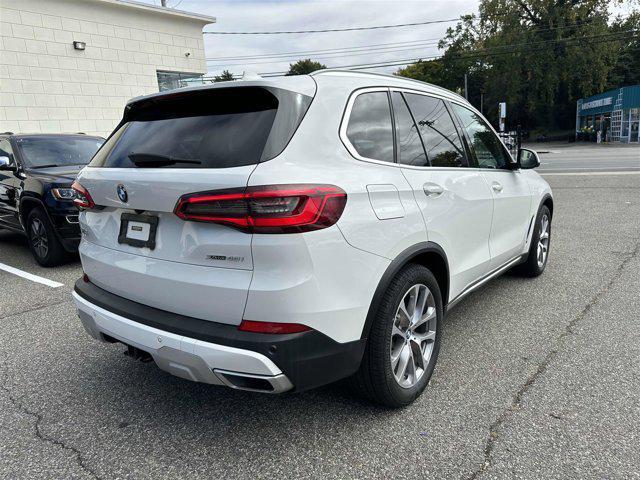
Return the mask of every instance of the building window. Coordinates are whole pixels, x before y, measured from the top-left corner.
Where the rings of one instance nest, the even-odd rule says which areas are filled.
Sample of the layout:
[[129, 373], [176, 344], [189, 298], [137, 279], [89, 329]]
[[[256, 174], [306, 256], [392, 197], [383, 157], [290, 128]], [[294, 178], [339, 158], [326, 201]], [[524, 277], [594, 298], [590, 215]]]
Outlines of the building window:
[[157, 71], [157, 75], [159, 91], [165, 91], [190, 86], [203, 85], [203, 74], [197, 73], [174, 72], [168, 71]]

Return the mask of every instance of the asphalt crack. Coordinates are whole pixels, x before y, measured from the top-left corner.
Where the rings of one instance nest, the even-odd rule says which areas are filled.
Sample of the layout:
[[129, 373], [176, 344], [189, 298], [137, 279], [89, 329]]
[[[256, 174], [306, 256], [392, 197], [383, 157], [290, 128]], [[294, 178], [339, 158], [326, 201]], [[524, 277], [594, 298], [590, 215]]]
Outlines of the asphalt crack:
[[64, 303], [68, 302], [68, 299], [63, 299], [58, 301], [53, 302], [49, 302], [34, 306], [30, 308], [16, 312], [14, 312], [1, 316], [0, 315], [0, 320], [2, 320], [17, 316], [24, 314], [33, 312], [47, 308], [53, 307]]
[[20, 412], [35, 419], [34, 428], [34, 437], [43, 442], [60, 447], [64, 450], [73, 454], [76, 463], [79, 467], [93, 478], [100, 480], [101, 478], [92, 468], [87, 465], [85, 459], [80, 451], [76, 448], [67, 444], [63, 441], [47, 435], [42, 431], [41, 425], [44, 419], [42, 415], [23, 404], [19, 399], [15, 397], [8, 385], [9, 377], [7, 363], [3, 361], [2, 365], [3, 369], [2, 381], [0, 384], [0, 388], [5, 394], [10, 403]]
[[515, 413], [522, 408], [522, 401], [527, 392], [531, 389], [556, 357], [563, 346], [564, 339], [573, 333], [574, 329], [603, 297], [610, 291], [614, 284], [620, 277], [625, 268], [640, 252], [640, 243], [638, 243], [632, 252], [626, 252], [625, 258], [614, 271], [609, 280], [591, 299], [576, 316], [567, 323], [563, 332], [554, 340], [557, 347], [549, 352], [538, 365], [536, 370], [520, 387], [513, 396], [511, 403], [497, 418], [490, 426], [489, 434], [484, 451], [484, 462], [466, 479], [475, 480], [492, 466], [494, 449], [501, 429], [511, 417]]

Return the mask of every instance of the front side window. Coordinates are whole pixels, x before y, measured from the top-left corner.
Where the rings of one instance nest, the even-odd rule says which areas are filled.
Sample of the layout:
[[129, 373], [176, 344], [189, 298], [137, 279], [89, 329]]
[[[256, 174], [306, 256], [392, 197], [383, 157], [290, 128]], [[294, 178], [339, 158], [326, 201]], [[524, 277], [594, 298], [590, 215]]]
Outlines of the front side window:
[[418, 166], [428, 166], [429, 164], [417, 128], [409, 110], [400, 92], [393, 92], [392, 99], [396, 131], [397, 157], [398, 163], [407, 165]]
[[1, 139], [0, 142], [0, 156], [5, 156], [9, 158], [12, 163], [13, 161], [13, 151], [9, 141], [5, 139]]
[[406, 93], [405, 97], [418, 126], [428, 159], [433, 167], [461, 167], [466, 166], [466, 158], [463, 146], [453, 121], [443, 101], [439, 99], [423, 95]]
[[505, 148], [502, 142], [482, 118], [476, 113], [462, 106], [456, 104], [452, 104], [454, 110], [460, 119], [463, 128], [466, 132], [470, 140], [472, 149], [479, 167], [497, 169], [506, 167], [510, 160]]
[[389, 162], [394, 162], [394, 151], [391, 115], [387, 91], [363, 93], [357, 96], [353, 105], [346, 131], [346, 136], [353, 147], [359, 155], [366, 158]]

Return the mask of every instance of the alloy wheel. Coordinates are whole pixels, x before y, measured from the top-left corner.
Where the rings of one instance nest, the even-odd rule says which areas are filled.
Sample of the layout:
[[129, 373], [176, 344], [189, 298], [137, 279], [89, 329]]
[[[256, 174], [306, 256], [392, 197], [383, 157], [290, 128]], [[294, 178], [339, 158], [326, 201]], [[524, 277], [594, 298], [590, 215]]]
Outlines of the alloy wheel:
[[549, 248], [550, 238], [550, 224], [548, 216], [546, 214], [541, 218], [541, 223], [539, 240], [537, 248], [537, 259], [538, 267], [541, 268], [545, 266], [547, 260]]
[[393, 323], [390, 350], [390, 358], [393, 374], [399, 385], [404, 388], [412, 388], [424, 374], [431, 358], [436, 337], [437, 313], [435, 299], [428, 287], [422, 284], [418, 284], [411, 287], [404, 295], [397, 309]]
[[32, 247], [39, 258], [44, 258], [47, 256], [49, 249], [49, 245], [46, 228], [43, 222], [38, 218], [34, 218], [32, 221], [30, 226], [31, 240]]

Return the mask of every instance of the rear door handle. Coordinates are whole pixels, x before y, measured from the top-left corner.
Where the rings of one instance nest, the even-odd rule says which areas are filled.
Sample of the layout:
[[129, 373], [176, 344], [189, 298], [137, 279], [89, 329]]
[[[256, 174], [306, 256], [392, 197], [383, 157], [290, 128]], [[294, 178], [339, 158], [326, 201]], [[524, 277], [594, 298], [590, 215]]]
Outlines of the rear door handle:
[[433, 183], [425, 183], [423, 186], [424, 193], [428, 196], [437, 196], [441, 195], [444, 191], [444, 187], [440, 185]]
[[492, 185], [492, 189], [497, 192], [501, 192], [503, 190], [503, 186], [499, 183], [497, 182], [493, 182]]

